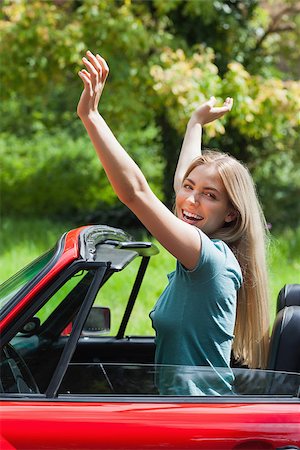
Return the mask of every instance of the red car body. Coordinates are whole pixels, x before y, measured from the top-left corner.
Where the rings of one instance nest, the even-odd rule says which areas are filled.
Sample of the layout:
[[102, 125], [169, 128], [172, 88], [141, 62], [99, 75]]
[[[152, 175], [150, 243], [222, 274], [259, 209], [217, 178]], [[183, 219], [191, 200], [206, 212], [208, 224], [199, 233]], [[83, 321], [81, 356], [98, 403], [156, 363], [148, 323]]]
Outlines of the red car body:
[[34, 450], [49, 449], [147, 449], [152, 448], [229, 450], [234, 449], [258, 450], [262, 449], [299, 448], [299, 405], [292, 406], [286, 403], [274, 404], [233, 404], [211, 403], [198, 405], [182, 403], [137, 403], [99, 402], [95, 403], [83, 402], [43, 402], [38, 405], [34, 402], [8, 402], [2, 410], [3, 417], [1, 450], [22, 449]]
[[[160, 396], [149, 380], [149, 373], [155, 371], [152, 359], [154, 344], [152, 337], [125, 336], [124, 332], [137, 294], [134, 287], [118, 332], [115, 336], [106, 337], [82, 332], [93, 299], [90, 294], [94, 287], [95, 297], [106, 279], [125, 268], [136, 257], [141, 256], [145, 266], [156, 250], [149, 243], [133, 242], [121, 231], [99, 226], [74, 229], [62, 237], [50, 260], [7, 299], [7, 288], [1, 290], [5, 293], [0, 324], [2, 336], [1, 415], [0, 450], [85, 449], [205, 449], [209, 450], [250, 449], [300, 449], [300, 373], [285, 371], [268, 371], [267, 376], [280, 381], [266, 392], [254, 386], [256, 382], [269, 386], [263, 370], [248, 380], [249, 369], [237, 369], [244, 391], [233, 396], [211, 396], [192, 397]], [[57, 301], [46, 318], [36, 320], [40, 310], [52, 300], [67, 280], [73, 279], [73, 274], [83, 276], [74, 289]], [[89, 372], [100, 368], [103, 382], [99, 380], [94, 392], [91, 387], [96, 378], [89, 378]], [[137, 276], [138, 289], [147, 267], [142, 267]], [[69, 333], [63, 333], [71, 319], [73, 326]], [[84, 280], [83, 270], [88, 273], [89, 285]], [[134, 376], [127, 381], [127, 370]], [[102, 387], [106, 381], [112, 390]], [[76, 290], [82, 281], [79, 296]], [[75, 301], [74, 312], [70, 306]], [[89, 278], [89, 267], [93, 273]], [[88, 300], [90, 306], [83, 307]], [[97, 271], [100, 277], [96, 283]], [[56, 328], [59, 333], [53, 337]]]

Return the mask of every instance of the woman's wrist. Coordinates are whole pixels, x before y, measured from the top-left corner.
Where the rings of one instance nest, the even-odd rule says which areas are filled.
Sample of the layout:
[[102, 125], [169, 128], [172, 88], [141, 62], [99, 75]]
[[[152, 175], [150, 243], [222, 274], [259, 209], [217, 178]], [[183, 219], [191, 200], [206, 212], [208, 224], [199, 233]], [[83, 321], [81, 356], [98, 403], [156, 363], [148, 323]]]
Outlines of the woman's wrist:
[[200, 122], [199, 121], [196, 117], [192, 116], [191, 117], [188, 122], [187, 127], [188, 129], [195, 128], [199, 128], [200, 131], [202, 131], [202, 127], [203, 127], [202, 123]]
[[82, 122], [85, 123], [93, 123], [98, 122], [101, 117], [99, 111], [89, 111], [89, 112], [82, 114], [79, 116]]

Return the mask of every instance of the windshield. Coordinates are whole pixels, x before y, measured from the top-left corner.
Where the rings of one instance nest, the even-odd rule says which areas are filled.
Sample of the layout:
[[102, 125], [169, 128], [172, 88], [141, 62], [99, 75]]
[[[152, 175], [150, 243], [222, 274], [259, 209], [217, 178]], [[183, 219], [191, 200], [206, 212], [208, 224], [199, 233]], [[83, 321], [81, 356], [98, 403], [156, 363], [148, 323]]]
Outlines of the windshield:
[[[77, 363], [70, 363], [60, 388], [60, 393], [69, 394], [98, 394], [141, 395], [186, 396], [190, 397], [217, 396], [283, 396], [299, 398], [300, 390], [300, 374], [256, 369], [239, 369], [215, 368], [195, 366], [171, 366], [164, 365], [158, 366], [150, 364], [110, 363], [93, 362], [87, 363]], [[230, 371], [230, 389], [224, 389], [224, 385], [220, 381], [220, 377], [228, 379]]]
[[0, 312], [2, 311], [5, 305], [7, 305], [10, 300], [27, 284], [39, 273], [43, 270], [52, 258], [54, 254], [56, 249], [53, 248], [35, 260], [12, 277], [5, 282], [0, 286]]

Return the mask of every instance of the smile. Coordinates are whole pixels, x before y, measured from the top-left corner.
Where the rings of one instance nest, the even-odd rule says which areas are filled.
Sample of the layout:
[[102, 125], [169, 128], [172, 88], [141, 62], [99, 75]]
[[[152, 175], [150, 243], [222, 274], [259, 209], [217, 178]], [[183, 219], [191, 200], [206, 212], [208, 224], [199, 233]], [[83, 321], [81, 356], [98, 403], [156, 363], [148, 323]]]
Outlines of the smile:
[[184, 219], [188, 221], [197, 222], [195, 221], [203, 220], [203, 217], [199, 215], [188, 212], [189, 211], [182, 210], [182, 214]]

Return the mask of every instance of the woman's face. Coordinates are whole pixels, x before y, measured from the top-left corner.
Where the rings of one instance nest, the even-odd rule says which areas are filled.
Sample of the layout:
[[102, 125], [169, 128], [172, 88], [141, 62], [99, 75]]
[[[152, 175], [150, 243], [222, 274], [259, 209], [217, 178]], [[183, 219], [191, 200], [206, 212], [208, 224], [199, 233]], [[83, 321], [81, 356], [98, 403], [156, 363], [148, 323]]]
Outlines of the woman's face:
[[230, 203], [229, 198], [222, 181], [216, 168], [213, 164], [208, 165], [200, 165], [193, 169], [184, 181], [176, 196], [176, 204], [177, 216], [182, 220], [197, 227], [203, 231], [209, 236], [219, 229], [236, 218], [236, 213]]

